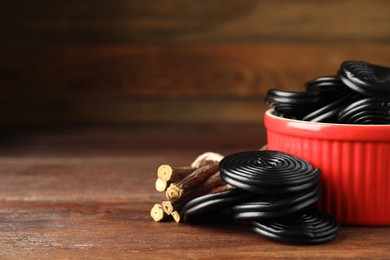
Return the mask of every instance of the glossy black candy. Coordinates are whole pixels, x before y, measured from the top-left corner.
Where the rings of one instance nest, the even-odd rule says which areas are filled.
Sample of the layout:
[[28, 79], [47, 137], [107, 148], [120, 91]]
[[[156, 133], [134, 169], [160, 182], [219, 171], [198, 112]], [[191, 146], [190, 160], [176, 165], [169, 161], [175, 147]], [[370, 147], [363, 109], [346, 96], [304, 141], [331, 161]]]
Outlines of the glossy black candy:
[[182, 208], [181, 214], [183, 217], [183, 221], [188, 223], [190, 222], [194, 222], [204, 219], [202, 218], [210, 214], [219, 212], [229, 208], [234, 205], [238, 204], [254, 196], [254, 194], [248, 193], [244, 191], [237, 189], [232, 189], [216, 193], [209, 194], [196, 198], [187, 203], [183, 209]]
[[194, 199], [187, 203], [181, 212], [184, 222], [189, 223], [207, 221], [223, 212], [227, 212], [237, 220], [251, 221], [251, 229], [258, 233], [276, 240], [298, 244], [316, 244], [328, 242], [335, 238], [339, 226], [337, 221], [324, 213], [308, 208], [319, 199], [319, 170], [314, 168], [307, 162], [294, 156], [282, 152], [266, 150], [268, 151], [254, 151], [242, 152], [229, 155], [222, 159], [219, 165], [222, 179], [236, 188], [213, 194], [205, 195]]
[[322, 87], [319, 87], [315, 90], [304, 92], [294, 92], [271, 89], [267, 92], [266, 101], [278, 114], [283, 116], [297, 119], [301, 118], [310, 112], [314, 111], [329, 103], [337, 98], [336, 97], [340, 94], [335, 91], [329, 91], [331, 89], [327, 87], [328, 91], [323, 91]]
[[340, 226], [336, 220], [324, 212], [313, 208], [308, 208], [303, 211], [281, 218], [276, 218], [264, 220], [251, 221], [251, 229], [257, 233], [274, 240], [281, 242], [285, 242], [297, 244], [319, 244], [332, 241], [336, 236]]
[[317, 185], [319, 179], [320, 173], [319, 169], [315, 169], [306, 161], [294, 156], [282, 152], [274, 151], [251, 151], [247, 152], [242, 152], [229, 155], [222, 159], [219, 165], [222, 179], [229, 184], [240, 189], [250, 192], [264, 194], [270, 194], [294, 192], [298, 192]]
[[311, 205], [319, 200], [320, 196], [319, 186], [318, 185], [314, 187], [297, 193], [270, 194], [255, 197], [255, 198], [241, 203], [233, 206], [231, 210], [235, 219], [244, 220], [251, 220], [269, 218], [273, 218], [282, 217], [294, 213], [307, 207]]
[[338, 76], [320, 76], [309, 81], [305, 84], [305, 88], [307, 92], [316, 92], [321, 94], [330, 93], [331, 93], [336, 96], [346, 91], [346, 88]]
[[390, 68], [385, 67], [376, 65], [361, 61], [346, 61], [341, 64], [339, 72], [339, 76], [343, 83], [350, 88], [355, 91], [369, 97], [377, 97], [381, 98], [385, 97], [390, 98]]
[[390, 99], [376, 98], [366, 98], [355, 102], [346, 107], [341, 111], [339, 113], [336, 120], [340, 123], [349, 124], [390, 124]]
[[[277, 116], [314, 122], [337, 123], [360, 124], [389, 124], [388, 115], [386, 109], [382, 108], [363, 112], [364, 106], [345, 113], [348, 109], [350, 105], [359, 100], [369, 98], [380, 99], [387, 104], [390, 100], [390, 68], [359, 61], [345, 61], [341, 65], [336, 76], [322, 76], [308, 81], [305, 85], [306, 92], [290, 92], [278, 90], [269, 90], [265, 99]], [[348, 115], [341, 117], [340, 113]]]
[[348, 104], [353, 101], [358, 99], [358, 94], [354, 93], [348, 93], [348, 94], [325, 106], [315, 111], [308, 114], [304, 117], [301, 119], [305, 121], [318, 122], [334, 122], [337, 120], [337, 116], [341, 110], [343, 110], [346, 106]]

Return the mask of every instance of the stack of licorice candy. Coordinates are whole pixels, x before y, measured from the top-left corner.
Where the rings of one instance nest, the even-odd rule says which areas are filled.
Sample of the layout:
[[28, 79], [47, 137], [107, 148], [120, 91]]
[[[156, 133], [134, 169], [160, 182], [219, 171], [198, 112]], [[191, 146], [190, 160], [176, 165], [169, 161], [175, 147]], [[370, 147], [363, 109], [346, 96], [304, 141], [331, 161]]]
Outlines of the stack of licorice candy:
[[331, 241], [335, 238], [339, 227], [337, 221], [327, 214], [316, 209], [312, 205], [319, 200], [319, 187], [320, 173], [319, 169], [315, 169], [307, 162], [294, 156], [280, 152], [262, 150], [236, 153], [225, 157], [219, 163], [219, 170], [220, 178], [226, 184], [227, 189], [196, 196], [182, 204], [179, 214], [181, 222], [190, 223], [200, 223], [222, 219], [231, 218], [242, 223], [246, 223], [251, 230], [266, 237], [279, 241], [298, 244], [319, 244]]
[[266, 97], [266, 101], [274, 110], [275, 115], [287, 118], [315, 122], [350, 124], [390, 124], [390, 68], [359, 61], [345, 61], [341, 65], [336, 75], [332, 76], [324, 76], [316, 78], [306, 83], [304, 92], [295, 92], [272, 89], [269, 90]]

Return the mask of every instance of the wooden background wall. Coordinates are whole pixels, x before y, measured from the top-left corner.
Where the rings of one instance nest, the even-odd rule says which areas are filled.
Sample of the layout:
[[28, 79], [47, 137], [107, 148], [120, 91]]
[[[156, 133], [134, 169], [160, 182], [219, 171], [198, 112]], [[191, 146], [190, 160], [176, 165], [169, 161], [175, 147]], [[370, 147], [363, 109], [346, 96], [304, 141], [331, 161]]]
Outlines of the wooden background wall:
[[2, 4], [0, 14], [0, 123], [46, 122], [102, 122], [106, 123], [139, 122], [256, 122], [262, 119], [262, 114], [266, 108], [262, 101], [268, 88], [300, 90], [305, 82], [316, 76], [335, 74], [342, 60], [364, 60], [390, 67], [390, 1], [386, 0], [272, 0], [144, 0], [140, 1], [124, 0], [12, 0]]

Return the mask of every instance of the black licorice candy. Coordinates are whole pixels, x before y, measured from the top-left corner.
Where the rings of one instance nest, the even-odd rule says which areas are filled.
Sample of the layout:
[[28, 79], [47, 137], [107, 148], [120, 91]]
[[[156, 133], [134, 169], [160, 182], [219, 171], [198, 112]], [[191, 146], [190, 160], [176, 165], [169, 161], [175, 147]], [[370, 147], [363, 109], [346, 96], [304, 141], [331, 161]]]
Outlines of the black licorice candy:
[[271, 89], [267, 92], [266, 101], [270, 106], [274, 108], [277, 113], [299, 119], [308, 113], [316, 110], [327, 104], [336, 98], [338, 94], [337, 92], [325, 91], [321, 91], [321, 87], [317, 90], [313, 90], [305, 92], [294, 92]]
[[339, 76], [345, 85], [349, 87], [353, 90], [366, 96], [373, 97], [386, 97], [390, 98], [390, 68], [385, 67], [376, 65], [361, 61], [346, 61], [341, 64], [339, 72]]
[[232, 207], [231, 211], [235, 219], [240, 220], [252, 220], [268, 218], [273, 218], [282, 217], [294, 213], [307, 207], [313, 204], [319, 200], [320, 196], [319, 185], [318, 185], [313, 188], [296, 193], [291, 193], [275, 194], [258, 196], [255, 198], [236, 205]]
[[292, 92], [277, 90], [270, 90], [265, 99], [267, 103], [273, 109], [276, 116], [306, 121], [332, 123], [359, 124], [389, 124], [387, 110], [382, 108], [378, 112], [374, 111], [365, 112], [360, 110], [355, 113], [349, 112], [350, 117], [359, 119], [347, 121], [344, 119], [339, 119], [339, 114], [353, 103], [366, 98], [379, 98], [389, 102], [390, 98], [390, 68], [361, 61], [345, 61], [341, 65], [336, 76], [321, 76], [309, 81], [305, 85], [306, 92]]
[[[299, 244], [319, 244], [329, 242], [335, 238], [339, 225], [335, 219], [325, 213], [309, 207], [319, 199], [319, 170], [314, 168], [307, 162], [294, 156], [281, 152], [269, 151], [255, 151], [243, 152], [230, 155], [221, 160], [220, 165], [221, 178], [236, 188], [234, 189], [206, 195], [196, 198], [187, 203], [181, 212], [184, 222], [190, 223], [208, 220], [223, 211], [227, 211], [236, 220], [249, 221], [251, 229], [255, 232], [278, 241]], [[294, 189], [305, 185], [306, 189]]]
[[319, 169], [314, 169], [311, 164], [297, 157], [281, 152], [280, 151], [256, 151], [242, 152], [229, 155], [225, 157], [220, 161], [219, 165], [222, 179], [227, 183], [237, 188], [250, 192], [264, 194], [270, 194], [294, 192], [298, 192], [317, 185], [320, 175]]
[[358, 99], [358, 95], [355, 93], [349, 93], [341, 98], [315, 111], [309, 114], [302, 118], [302, 120], [306, 121], [317, 122], [329, 122], [336, 121], [337, 116], [339, 112], [345, 108], [346, 104], [350, 103], [350, 102]]
[[329, 242], [335, 239], [340, 226], [338, 222], [335, 219], [324, 212], [313, 208], [307, 208], [307, 209], [285, 217], [262, 220], [252, 221], [250, 225], [253, 231], [266, 237], [280, 242], [284, 242], [296, 244], [320, 244]]
[[325, 93], [330, 92], [339, 93], [340, 89], [344, 88], [344, 86], [341, 80], [336, 76], [321, 76], [308, 81], [305, 85], [305, 87], [306, 91], [311, 92], [316, 91], [314, 92]]
[[337, 122], [349, 124], [354, 124], [368, 121], [372, 124], [390, 124], [390, 99], [388, 100], [381, 98], [366, 98], [357, 101], [344, 108], [343, 110], [338, 113]]
[[195, 222], [210, 214], [222, 211], [231, 207], [232, 206], [242, 202], [249, 198], [253, 197], [255, 195], [238, 189], [233, 189], [224, 191], [212, 194], [208, 194], [194, 199], [187, 203], [180, 213], [183, 215], [183, 221], [188, 223], [191, 222]]

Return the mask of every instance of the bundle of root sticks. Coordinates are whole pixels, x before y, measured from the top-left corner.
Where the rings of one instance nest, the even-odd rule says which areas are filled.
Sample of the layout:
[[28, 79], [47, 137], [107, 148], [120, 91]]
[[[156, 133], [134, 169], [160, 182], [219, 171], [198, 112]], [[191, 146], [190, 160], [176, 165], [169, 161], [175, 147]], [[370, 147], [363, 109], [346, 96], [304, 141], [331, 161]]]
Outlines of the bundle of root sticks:
[[156, 221], [164, 221], [172, 219], [177, 222], [180, 222], [181, 217], [180, 212], [183, 207], [191, 200], [197, 197], [233, 188], [228, 184], [227, 184], [221, 179], [218, 164], [223, 157], [223, 156], [216, 153], [208, 152], [199, 156], [192, 162], [190, 166], [179, 167], [175, 167], [168, 165], [161, 165], [157, 170], [157, 179], [155, 183], [156, 190], [160, 192], [165, 192], [166, 200], [164, 200], [159, 204], [155, 204], [151, 210], [151, 217]]

